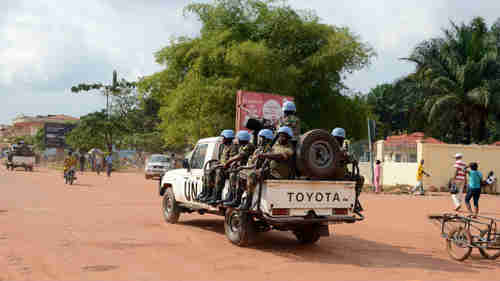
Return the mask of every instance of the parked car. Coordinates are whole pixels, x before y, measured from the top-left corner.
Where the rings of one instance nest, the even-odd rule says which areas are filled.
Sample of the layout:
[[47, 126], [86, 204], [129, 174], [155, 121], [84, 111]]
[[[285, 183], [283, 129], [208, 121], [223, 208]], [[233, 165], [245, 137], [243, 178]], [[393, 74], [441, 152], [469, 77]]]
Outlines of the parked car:
[[145, 167], [145, 178], [148, 179], [160, 179], [162, 175], [166, 172], [171, 169], [170, 165], [171, 165], [170, 161], [171, 162], [169, 157], [165, 155], [159, 154], [153, 154], [147, 159]]

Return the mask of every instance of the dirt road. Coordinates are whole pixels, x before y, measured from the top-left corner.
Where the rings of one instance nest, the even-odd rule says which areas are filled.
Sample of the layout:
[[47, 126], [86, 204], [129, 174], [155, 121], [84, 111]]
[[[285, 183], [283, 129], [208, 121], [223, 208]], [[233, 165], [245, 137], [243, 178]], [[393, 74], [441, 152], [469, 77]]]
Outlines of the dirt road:
[[[333, 236], [321, 239], [315, 246], [299, 246], [292, 234], [280, 232], [262, 233], [251, 248], [239, 248], [229, 243], [224, 234], [223, 219], [212, 215], [183, 214], [178, 225], [169, 225], [164, 222], [161, 212], [156, 181], [147, 181], [139, 174], [113, 174], [111, 178], [88, 173], [80, 175], [75, 186], [64, 185], [62, 176], [56, 172], [38, 171], [32, 173], [7, 171], [0, 167], [0, 281], [13, 280], [272, 280], [497, 280], [500, 275], [500, 261], [483, 260], [475, 250], [473, 256], [463, 263], [452, 261], [446, 254], [443, 241], [439, 236], [439, 229], [426, 219], [427, 214], [451, 209], [451, 199], [447, 196], [434, 196], [418, 197], [364, 194], [363, 199], [367, 219], [361, 223], [331, 226]], [[482, 212], [500, 217], [500, 197], [484, 196], [481, 200]]]

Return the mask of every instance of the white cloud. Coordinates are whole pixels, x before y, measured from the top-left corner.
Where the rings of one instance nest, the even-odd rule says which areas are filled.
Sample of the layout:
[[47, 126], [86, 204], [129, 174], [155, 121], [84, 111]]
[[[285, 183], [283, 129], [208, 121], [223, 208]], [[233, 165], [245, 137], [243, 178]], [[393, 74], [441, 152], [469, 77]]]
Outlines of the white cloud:
[[[61, 113], [76, 115], [85, 114], [103, 107], [102, 98], [95, 95], [79, 96], [69, 93], [70, 87], [81, 82], [110, 82], [113, 69], [117, 70], [120, 76], [133, 81], [139, 76], [150, 74], [162, 68], [154, 63], [153, 53], [166, 45], [172, 36], [197, 34], [200, 25], [192, 17], [184, 18], [182, 10], [191, 0], [133, 0], [129, 1], [113, 0], [61, 1], [50, 0], [2, 0], [5, 8], [0, 10], [0, 97], [8, 102], [0, 103], [0, 123], [8, 123], [19, 112], [36, 114]], [[439, 1], [433, 0], [409, 1], [387, 0], [383, 1], [349, 0], [328, 1], [324, 0], [290, 0], [290, 4], [295, 8], [315, 10], [325, 23], [348, 27], [376, 49], [378, 56], [370, 67], [349, 76], [345, 83], [352, 88], [365, 92], [380, 83], [392, 81], [411, 71], [414, 66], [397, 59], [407, 56], [418, 42], [441, 35], [441, 28], [449, 26], [449, 20], [469, 22], [474, 16], [483, 16], [490, 25], [499, 15], [500, 1]]]

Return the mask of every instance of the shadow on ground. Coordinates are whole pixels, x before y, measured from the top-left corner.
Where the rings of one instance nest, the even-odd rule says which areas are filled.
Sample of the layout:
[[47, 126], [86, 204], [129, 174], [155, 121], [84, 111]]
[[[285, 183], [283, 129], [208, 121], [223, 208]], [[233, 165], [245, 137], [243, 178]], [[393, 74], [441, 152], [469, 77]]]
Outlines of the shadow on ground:
[[[422, 249], [417, 249], [411, 246], [400, 246], [369, 240], [354, 236], [333, 234], [329, 237], [322, 237], [319, 242], [313, 245], [300, 245], [291, 232], [284, 232], [272, 231], [265, 233], [259, 233], [252, 241], [250, 248], [289, 259], [295, 262], [334, 264], [345, 264], [368, 268], [415, 268], [425, 270], [458, 273], [472, 273], [488, 269], [493, 269], [499, 266], [498, 262], [483, 259], [477, 254], [473, 254], [467, 261], [460, 263], [447, 258], [438, 257], [430, 253], [422, 253]], [[180, 222], [179, 225], [202, 229], [224, 235], [224, 221], [221, 217], [217, 219], [197, 219]], [[443, 246], [443, 254], [445, 250]]]

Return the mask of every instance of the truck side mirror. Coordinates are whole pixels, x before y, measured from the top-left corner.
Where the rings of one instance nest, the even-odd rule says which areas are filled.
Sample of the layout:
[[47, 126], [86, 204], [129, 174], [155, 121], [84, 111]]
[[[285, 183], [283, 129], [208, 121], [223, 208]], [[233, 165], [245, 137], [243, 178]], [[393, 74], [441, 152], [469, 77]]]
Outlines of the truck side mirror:
[[189, 164], [189, 159], [183, 159], [182, 164], [183, 164], [183, 168], [190, 170], [188, 169], [190, 169]]

